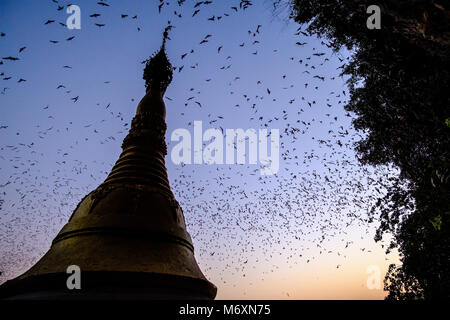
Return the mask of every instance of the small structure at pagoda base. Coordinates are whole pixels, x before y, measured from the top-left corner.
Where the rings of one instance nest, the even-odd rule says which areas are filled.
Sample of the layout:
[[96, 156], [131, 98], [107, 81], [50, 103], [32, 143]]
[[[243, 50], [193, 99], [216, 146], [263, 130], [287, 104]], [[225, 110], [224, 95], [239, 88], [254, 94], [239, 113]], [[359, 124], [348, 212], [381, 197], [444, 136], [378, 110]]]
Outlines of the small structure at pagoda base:
[[[54, 239], [48, 252], [24, 274], [0, 286], [0, 298], [12, 299], [215, 299], [217, 288], [205, 278], [195, 260], [192, 240], [187, 232], [183, 213], [170, 188], [164, 159], [167, 152], [165, 137], [166, 132], [164, 94], [172, 79], [173, 69], [164, 51], [169, 27], [165, 30], [163, 43], [159, 51], [148, 60], [144, 72], [147, 92], [138, 105], [130, 130], [122, 145], [123, 151], [105, 181], [96, 189], [82, 199], [66, 224]], [[71, 275], [67, 269], [79, 267], [80, 288], [68, 289]]]

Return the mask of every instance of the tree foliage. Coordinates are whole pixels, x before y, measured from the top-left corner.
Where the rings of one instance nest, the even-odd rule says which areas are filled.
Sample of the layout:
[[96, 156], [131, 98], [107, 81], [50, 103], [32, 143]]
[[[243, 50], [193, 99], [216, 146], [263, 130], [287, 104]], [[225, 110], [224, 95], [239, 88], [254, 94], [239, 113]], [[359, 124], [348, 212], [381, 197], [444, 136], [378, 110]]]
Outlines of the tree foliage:
[[[401, 256], [402, 266], [391, 265], [385, 279], [385, 289], [389, 291], [388, 299], [400, 299], [421, 298], [429, 299], [450, 297], [449, 283], [450, 259], [449, 254], [450, 184], [450, 58], [450, 9], [445, 1], [421, 0], [380, 0], [376, 3], [365, 0], [342, 1], [338, 0], [292, 0], [292, 16], [298, 23], [306, 24], [308, 33], [328, 38], [335, 50], [345, 47], [354, 51], [351, 61], [343, 66], [343, 74], [349, 76], [350, 100], [345, 108], [355, 114], [354, 127], [367, 133], [366, 137], [355, 146], [362, 163], [375, 165], [392, 163], [401, 170], [399, 180], [389, 188], [385, 197], [380, 199], [371, 212], [371, 218], [378, 218], [380, 222], [375, 238], [378, 242], [387, 231], [393, 235], [393, 241], [388, 249], [398, 248]], [[381, 29], [370, 30], [365, 26], [368, 18], [367, 7], [374, 3], [381, 8]]]

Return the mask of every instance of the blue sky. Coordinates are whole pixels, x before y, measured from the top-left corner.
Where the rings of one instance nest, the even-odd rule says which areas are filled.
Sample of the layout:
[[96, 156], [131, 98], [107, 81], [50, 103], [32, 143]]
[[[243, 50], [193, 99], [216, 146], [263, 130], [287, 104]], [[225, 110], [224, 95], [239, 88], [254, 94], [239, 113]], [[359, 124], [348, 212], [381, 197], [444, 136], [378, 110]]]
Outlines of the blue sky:
[[[1, 282], [25, 272], [47, 250], [53, 238], [64, 224], [80, 199], [103, 181], [120, 154], [120, 145], [127, 132], [138, 102], [145, 93], [142, 62], [159, 49], [163, 31], [169, 20], [174, 27], [166, 47], [167, 55], [175, 68], [173, 80], [166, 93], [168, 154], [166, 164], [172, 188], [183, 209], [194, 244], [196, 257], [205, 275], [219, 287], [218, 298], [268, 298], [272, 299], [307, 298], [383, 298], [383, 290], [369, 290], [366, 285], [367, 266], [378, 265], [383, 276], [388, 264], [397, 261], [396, 255], [385, 256], [383, 247], [372, 240], [376, 224], [368, 226], [366, 213], [386, 176], [397, 172], [387, 167], [363, 167], [358, 164], [351, 145], [362, 137], [351, 128], [351, 119], [343, 108], [348, 95], [345, 79], [339, 77], [340, 67], [350, 53], [345, 51], [334, 53], [326, 46], [326, 40], [298, 34], [299, 25], [288, 19], [288, 9], [273, 11], [271, 1], [256, 1], [246, 10], [239, 8], [239, 1], [217, 1], [194, 9], [195, 1], [186, 1], [181, 7], [174, 1], [166, 2], [158, 14], [158, 1], [106, 1], [110, 6], [99, 6], [96, 1], [71, 2], [81, 8], [81, 30], [70, 30], [58, 24], [69, 17], [65, 10], [57, 11], [58, 5], [67, 6], [68, 2], [36, 1], [0, 1], [0, 44], [1, 57], [20, 57], [18, 61], [3, 60], [0, 70], [0, 126], [8, 126], [0, 130], [0, 199], [4, 200], [0, 212]], [[281, 135], [280, 169], [276, 176], [260, 177], [258, 165], [175, 165], [170, 159], [172, 132], [181, 127], [193, 133], [194, 120], [202, 120], [204, 128], [280, 129]], [[94, 13], [102, 14], [96, 18], [88, 17]], [[208, 34], [207, 43], [199, 44]], [[48, 18], [56, 22], [45, 25]], [[192, 18], [195, 9], [201, 10]]]

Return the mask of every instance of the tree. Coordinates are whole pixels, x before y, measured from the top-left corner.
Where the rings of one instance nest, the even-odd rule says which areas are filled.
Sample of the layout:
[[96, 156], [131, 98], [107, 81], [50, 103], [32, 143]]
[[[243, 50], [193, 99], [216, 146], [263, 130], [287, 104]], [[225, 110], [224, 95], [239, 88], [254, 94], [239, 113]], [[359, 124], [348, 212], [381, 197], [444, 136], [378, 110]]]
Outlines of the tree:
[[390, 267], [385, 279], [385, 289], [389, 291], [388, 299], [435, 298], [450, 298], [449, 222], [450, 218], [450, 162], [449, 158], [450, 142], [450, 58], [450, 10], [444, 6], [444, 1], [422, 0], [379, 0], [377, 4], [381, 9], [381, 29], [370, 30], [366, 27], [367, 9], [374, 1], [358, 0], [341, 1], [337, 0], [292, 0], [292, 16], [299, 24], [307, 24], [308, 33], [329, 38], [335, 51], [343, 47], [353, 50], [352, 59], [343, 66], [343, 74], [349, 76], [350, 101], [345, 108], [355, 114], [354, 127], [368, 134], [355, 146], [361, 163], [375, 165], [394, 163], [400, 170], [401, 174], [398, 181], [389, 188], [385, 197], [379, 199], [377, 205], [372, 208], [370, 219], [378, 218], [380, 223], [374, 239], [378, 242], [387, 231], [394, 235], [393, 240], [388, 249], [399, 248], [402, 265]]

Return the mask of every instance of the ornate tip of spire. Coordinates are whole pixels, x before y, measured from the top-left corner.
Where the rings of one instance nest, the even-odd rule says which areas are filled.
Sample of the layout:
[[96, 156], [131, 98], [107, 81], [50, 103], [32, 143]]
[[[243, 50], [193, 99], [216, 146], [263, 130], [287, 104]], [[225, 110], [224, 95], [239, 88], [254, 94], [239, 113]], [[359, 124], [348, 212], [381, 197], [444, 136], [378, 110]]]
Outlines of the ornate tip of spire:
[[169, 84], [171, 83], [173, 74], [173, 67], [167, 57], [165, 50], [165, 44], [167, 39], [171, 39], [168, 37], [168, 33], [173, 27], [169, 24], [165, 29], [163, 35], [163, 41], [160, 50], [150, 58], [147, 60], [146, 65], [144, 69], [143, 78], [145, 81], [146, 91], [151, 89], [160, 91], [160, 92], [164, 93]]
[[168, 38], [168, 32], [174, 27], [170, 25], [170, 21], [169, 20], [169, 24], [165, 29], [163, 33], [163, 40], [162, 47], [160, 48], [164, 49], [165, 47], [166, 40], [168, 39], [170, 40], [169, 36]]

